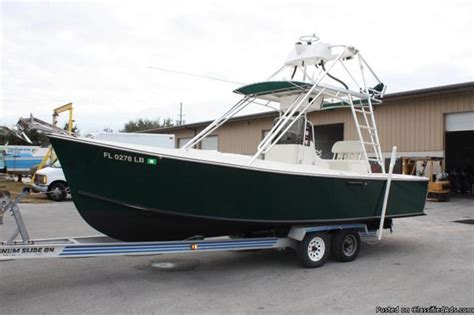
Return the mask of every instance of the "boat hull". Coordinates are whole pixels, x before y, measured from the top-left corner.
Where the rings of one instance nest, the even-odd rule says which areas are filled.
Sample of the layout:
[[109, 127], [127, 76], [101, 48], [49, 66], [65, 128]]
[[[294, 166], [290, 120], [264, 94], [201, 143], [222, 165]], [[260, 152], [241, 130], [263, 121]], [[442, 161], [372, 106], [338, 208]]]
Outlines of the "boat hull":
[[[380, 216], [386, 180], [348, 178], [291, 174], [180, 158], [107, 145], [72, 138], [52, 136], [51, 142], [60, 160], [77, 209], [86, 222], [99, 231], [114, 238], [127, 241], [177, 240], [199, 235], [207, 237], [255, 232], [288, 227], [294, 225], [357, 222], [372, 222]], [[422, 215], [427, 191], [427, 181], [403, 181], [393, 180], [387, 208], [387, 218]]]

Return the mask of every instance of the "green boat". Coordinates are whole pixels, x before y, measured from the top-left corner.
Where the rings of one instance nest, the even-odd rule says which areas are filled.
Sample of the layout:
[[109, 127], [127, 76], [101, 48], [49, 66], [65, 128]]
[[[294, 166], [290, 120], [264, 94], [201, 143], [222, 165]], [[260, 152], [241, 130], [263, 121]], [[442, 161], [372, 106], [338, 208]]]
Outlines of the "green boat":
[[[381, 103], [385, 88], [355, 47], [320, 43], [317, 38], [310, 36], [298, 41], [283, 67], [266, 81], [243, 86], [234, 91], [243, 98], [180, 149], [159, 148], [59, 135], [50, 135], [51, 142], [63, 168], [76, 207], [81, 215], [92, 227], [109, 236], [124, 241], [178, 240], [198, 236], [206, 237], [227, 235], [284, 234], [293, 226], [357, 222], [376, 228], [383, 217], [386, 225], [394, 218], [423, 215], [428, 182], [427, 178], [393, 174], [391, 168], [386, 172], [372, 106]], [[279, 105], [280, 116], [257, 148], [254, 156], [198, 150], [200, 141], [250, 104]], [[314, 147], [314, 129], [306, 114], [310, 112], [344, 106], [351, 108], [359, 140], [337, 142], [332, 149], [333, 159], [322, 159]], [[356, 81], [347, 64], [355, 62], [363, 79]], [[371, 89], [368, 84], [371, 80], [375, 83]], [[338, 64], [342, 72], [335, 71]], [[346, 70], [346, 80], [341, 77]]]

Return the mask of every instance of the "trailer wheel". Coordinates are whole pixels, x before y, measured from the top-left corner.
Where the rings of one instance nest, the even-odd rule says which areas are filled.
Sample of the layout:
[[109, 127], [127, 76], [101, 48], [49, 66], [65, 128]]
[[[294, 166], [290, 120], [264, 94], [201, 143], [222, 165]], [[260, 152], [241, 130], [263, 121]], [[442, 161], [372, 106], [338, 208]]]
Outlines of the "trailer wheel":
[[48, 187], [48, 191], [47, 196], [50, 200], [57, 201], [64, 201], [67, 196], [67, 189], [66, 185], [61, 182], [54, 182]]
[[296, 250], [298, 258], [303, 265], [308, 268], [316, 268], [321, 266], [325, 264], [328, 258], [330, 250], [330, 243], [329, 236], [324, 233], [308, 233], [301, 242], [298, 242]]
[[335, 260], [342, 262], [347, 262], [355, 260], [359, 253], [361, 245], [360, 235], [359, 235], [358, 231], [350, 230], [341, 230], [334, 235], [332, 243], [332, 253]]

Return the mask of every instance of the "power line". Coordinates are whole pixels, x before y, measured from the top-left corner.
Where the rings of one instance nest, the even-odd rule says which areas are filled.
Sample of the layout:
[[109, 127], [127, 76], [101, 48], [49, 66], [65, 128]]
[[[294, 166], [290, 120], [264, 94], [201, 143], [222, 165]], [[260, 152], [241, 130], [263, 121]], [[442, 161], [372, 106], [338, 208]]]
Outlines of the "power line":
[[168, 69], [153, 67], [150, 66], [149, 68], [155, 70], [173, 73], [184, 75], [192, 76], [197, 77], [224, 82], [229, 83], [243, 85], [247, 84], [245, 83], [234, 81], [224, 79], [197, 74], [185, 72], [177, 71]]

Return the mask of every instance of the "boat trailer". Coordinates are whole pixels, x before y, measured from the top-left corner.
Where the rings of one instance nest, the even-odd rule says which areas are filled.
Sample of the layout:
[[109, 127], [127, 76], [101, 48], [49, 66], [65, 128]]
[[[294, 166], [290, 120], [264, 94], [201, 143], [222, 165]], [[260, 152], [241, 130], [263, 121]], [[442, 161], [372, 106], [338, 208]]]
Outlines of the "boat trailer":
[[[31, 239], [25, 224], [18, 204], [24, 196], [29, 195], [29, 188], [25, 190], [13, 200], [7, 196], [0, 200], [0, 212], [11, 212], [16, 224], [16, 229], [8, 240], [0, 242], [0, 261], [39, 258], [70, 258], [112, 256], [135, 256], [203, 252], [256, 250], [269, 249], [282, 250], [286, 248], [295, 248], [300, 261], [305, 267], [312, 268], [322, 266], [327, 260], [331, 251], [334, 258], [339, 261], [352, 261], [357, 257], [361, 244], [360, 237], [377, 238], [377, 230], [369, 231], [368, 226], [361, 223], [308, 226], [293, 226], [286, 237], [220, 238], [194, 239], [175, 241], [123, 242], [103, 235], [94, 236], [63, 238]], [[386, 219], [383, 228], [388, 228], [392, 231], [392, 219]]]

